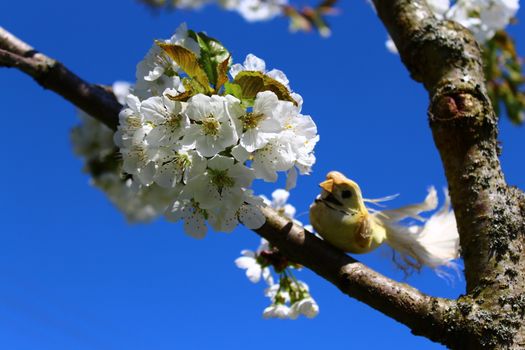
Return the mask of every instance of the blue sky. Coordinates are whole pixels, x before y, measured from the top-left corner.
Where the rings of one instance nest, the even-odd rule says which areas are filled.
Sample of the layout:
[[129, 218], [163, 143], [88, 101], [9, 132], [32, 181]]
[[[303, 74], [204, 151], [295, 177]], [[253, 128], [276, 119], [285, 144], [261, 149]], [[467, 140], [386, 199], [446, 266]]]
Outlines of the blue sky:
[[[243, 248], [257, 248], [259, 237], [242, 227], [231, 234], [213, 233], [200, 242], [184, 235], [181, 226], [160, 221], [147, 225], [130, 226], [99, 190], [89, 187], [87, 175], [81, 172], [82, 162], [74, 156], [70, 146], [69, 129], [77, 123], [75, 108], [63, 99], [37, 86], [31, 79], [14, 70], [0, 69], [0, 98], [3, 129], [0, 145], [2, 149], [0, 219], [0, 347], [10, 350], [87, 349], [249, 349], [288, 348], [316, 349], [320, 347], [438, 349], [442, 347], [412, 334], [405, 327], [366, 306], [341, 294], [336, 288], [307, 270], [297, 276], [307, 282], [322, 311], [316, 319], [291, 321], [263, 320], [260, 314], [269, 301], [263, 296], [263, 284], [252, 285], [232, 262]], [[238, 63], [250, 52], [266, 60], [268, 68], [280, 68], [288, 75], [292, 88], [304, 97], [303, 113], [312, 115], [318, 126], [321, 140], [316, 149], [318, 161], [311, 176], [301, 178], [290, 198], [300, 213], [305, 213], [327, 171], [338, 169], [358, 182], [367, 198], [401, 193], [392, 205], [400, 205], [423, 199], [428, 185], [447, 186], [426, 118], [427, 96], [421, 85], [412, 81], [397, 57], [384, 50], [385, 30], [364, 0], [341, 2], [341, 15], [331, 18], [333, 37], [324, 40], [315, 34], [290, 34], [284, 19], [250, 25], [234, 13], [224, 12], [212, 6], [197, 12], [178, 11], [154, 15], [133, 0], [51, 1], [5, 1], [0, 4], [0, 24], [41, 51], [57, 59], [88, 81], [110, 84], [115, 80], [133, 80], [136, 65], [156, 38], [167, 38], [183, 20], [196, 31], [206, 31], [228, 47]], [[525, 189], [523, 158], [523, 128], [501, 120], [502, 162], [508, 182]], [[407, 281], [432, 296], [457, 297], [465, 288], [461, 279], [451, 286], [427, 269]], [[386, 275], [400, 280], [404, 276], [392, 266], [385, 248], [357, 258]], [[512, 27], [521, 52], [525, 52], [523, 25]], [[269, 195], [277, 185], [258, 183], [255, 191]]]

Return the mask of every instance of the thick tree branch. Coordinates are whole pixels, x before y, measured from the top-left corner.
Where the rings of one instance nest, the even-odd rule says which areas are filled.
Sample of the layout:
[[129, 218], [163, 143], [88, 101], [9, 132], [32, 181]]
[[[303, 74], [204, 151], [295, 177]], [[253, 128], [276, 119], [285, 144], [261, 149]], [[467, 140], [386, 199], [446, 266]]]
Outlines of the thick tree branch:
[[437, 20], [424, 0], [374, 0], [377, 11], [399, 50], [401, 58], [415, 80], [423, 83], [430, 96], [429, 120], [435, 142], [443, 162], [457, 219], [465, 268], [468, 292], [482, 308], [472, 308], [463, 315], [469, 319], [472, 338], [465, 337], [461, 346], [504, 347], [523, 341], [524, 327], [520, 314], [511, 311], [502, 315], [501, 308], [511, 299], [523, 295], [525, 284], [523, 253], [524, 237], [524, 201], [522, 193], [506, 184], [498, 157], [500, 151], [497, 139], [497, 119], [486, 91], [480, 48], [469, 31], [454, 22]]
[[117, 126], [118, 118], [115, 118], [122, 106], [117, 102], [112, 94], [100, 86], [88, 83], [76, 75], [65, 67], [59, 62], [44, 55], [36, 51], [29, 45], [25, 43], [0, 26], [0, 66], [17, 68], [33, 78], [43, 87], [46, 89], [52, 90], [113, 129]]
[[[443, 299], [430, 297], [405, 284], [396, 282], [372, 270], [296, 225], [283, 218], [271, 208], [263, 208], [267, 221], [263, 227], [255, 231], [269, 241], [290, 259], [309, 268], [339, 288], [342, 292], [367, 304], [411, 328], [414, 333], [438, 341], [443, 338], [448, 323], [445, 318], [455, 310], [455, 302]], [[60, 63], [34, 51], [31, 47], [0, 28], [0, 65], [17, 68], [34, 78], [43, 86], [56, 92], [80, 108], [112, 128], [116, 129], [120, 107], [114, 96], [103, 89], [85, 82], [71, 72]]]

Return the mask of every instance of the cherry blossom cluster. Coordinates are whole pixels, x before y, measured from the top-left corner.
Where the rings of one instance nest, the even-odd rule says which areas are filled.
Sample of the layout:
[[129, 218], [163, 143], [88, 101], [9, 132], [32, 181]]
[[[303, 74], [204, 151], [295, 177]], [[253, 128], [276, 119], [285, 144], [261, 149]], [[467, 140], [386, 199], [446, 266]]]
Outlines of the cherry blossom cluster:
[[209, 4], [215, 3], [227, 10], [234, 11], [238, 13], [246, 20], [250, 22], [262, 21], [269, 20], [283, 13], [283, 9], [288, 4], [288, 0], [170, 0], [141, 0], [144, 2], [156, 7], [168, 5], [180, 9], [197, 9]]
[[313, 28], [318, 31], [321, 36], [326, 37], [331, 36], [331, 30], [325, 17], [339, 13], [335, 6], [337, 1], [319, 1], [316, 6], [312, 6], [305, 2], [300, 4], [289, 3], [288, 0], [139, 0], [154, 9], [168, 8], [177, 9], [195, 10], [209, 4], [215, 4], [228, 11], [236, 12], [249, 22], [256, 22], [267, 21], [279, 16], [286, 17], [289, 19], [289, 28], [291, 32], [302, 31], [310, 32]]
[[277, 16], [281, 15], [286, 5], [288, 5], [288, 0], [222, 0], [218, 2], [227, 10], [235, 11], [243, 17], [246, 21], [251, 22], [264, 21], [272, 19]]
[[[428, 5], [432, 10], [437, 18], [451, 20], [459, 23], [472, 31], [478, 42], [482, 44], [491, 39], [497, 31], [502, 30], [508, 25], [515, 16], [519, 8], [519, 0], [459, 0], [455, 1], [445, 0], [427, 0]], [[393, 53], [397, 53], [397, 49], [390, 37], [386, 43], [387, 48]]]
[[[299, 270], [300, 266], [289, 261], [265, 240], [261, 238], [261, 242], [256, 251], [246, 250], [241, 251], [242, 256], [235, 260], [235, 264], [240, 268], [246, 270], [246, 275], [251, 282], [258, 283], [262, 278], [267, 286], [264, 293], [270, 300], [271, 304], [263, 310], [263, 318], [295, 319], [302, 315], [311, 318], [316, 317], [319, 312], [319, 307], [310, 294], [307, 284], [295, 278], [293, 270]], [[295, 207], [286, 203], [290, 193], [282, 188], [272, 192], [272, 201], [262, 196], [265, 203], [271, 206], [281, 215], [290, 220], [294, 220], [297, 224], [302, 225], [299, 221], [294, 219]], [[272, 268], [278, 276], [277, 284], [271, 270]]]
[[[114, 132], [106, 126], [83, 111], [79, 111], [80, 124], [73, 128], [71, 136], [74, 152], [85, 161], [85, 171], [91, 175], [90, 183], [105, 192], [110, 200], [126, 217], [129, 222], [146, 222], [163, 215], [172, 198], [172, 194], [159, 186], [155, 185], [148, 187], [139, 187], [134, 184], [131, 178], [125, 176], [122, 172], [122, 163], [119, 158], [113, 139]], [[130, 89], [129, 84], [117, 81], [113, 86], [113, 93], [122, 104]]]
[[195, 237], [203, 237], [207, 231], [206, 221], [217, 231], [230, 232], [241, 222], [251, 229], [260, 228], [266, 220], [258, 208], [264, 204], [261, 198], [253, 196], [250, 187], [254, 179], [276, 182], [279, 172], [287, 172], [287, 187], [293, 188], [298, 174], [308, 174], [315, 161], [313, 150], [319, 138], [312, 117], [301, 114], [302, 98], [290, 90], [287, 77], [279, 70], [266, 71], [265, 62], [250, 54], [243, 63], [230, 66], [232, 56], [219, 42], [203, 33], [195, 33], [182, 25], [169, 40], [157, 41], [137, 67], [137, 82], [134, 90], [125, 98], [126, 106], [120, 113], [120, 124], [113, 138], [123, 158], [122, 170], [142, 187], [159, 186], [172, 193], [172, 202], [166, 215], [169, 221], [184, 221], [185, 232]]

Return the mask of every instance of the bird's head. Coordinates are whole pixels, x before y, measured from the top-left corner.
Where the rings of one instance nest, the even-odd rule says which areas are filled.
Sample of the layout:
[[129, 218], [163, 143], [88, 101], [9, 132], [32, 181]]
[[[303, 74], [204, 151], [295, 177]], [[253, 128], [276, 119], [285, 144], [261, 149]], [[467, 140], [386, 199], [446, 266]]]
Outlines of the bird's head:
[[332, 171], [327, 174], [326, 180], [319, 184], [322, 189], [321, 199], [332, 204], [333, 205], [345, 209], [349, 209], [366, 212], [366, 208], [364, 204], [361, 191], [357, 183], [345, 177], [342, 173], [336, 171]]

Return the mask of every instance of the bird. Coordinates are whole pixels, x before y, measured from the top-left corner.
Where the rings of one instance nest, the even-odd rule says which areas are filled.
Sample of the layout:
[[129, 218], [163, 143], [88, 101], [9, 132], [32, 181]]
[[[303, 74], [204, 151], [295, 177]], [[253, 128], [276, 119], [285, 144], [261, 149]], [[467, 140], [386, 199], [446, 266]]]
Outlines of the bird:
[[[387, 242], [401, 257], [401, 261], [395, 260], [396, 265], [407, 273], [411, 269], [419, 270], [424, 266], [428, 266], [439, 272], [438, 268], [444, 265], [457, 270], [457, 265], [453, 260], [459, 257], [459, 235], [454, 214], [450, 207], [450, 201], [445, 191], [446, 201], [442, 208], [426, 220], [420, 213], [436, 209], [437, 205], [437, 192], [432, 186], [424, 202], [393, 209], [380, 211], [366, 206], [366, 202], [377, 203], [395, 198], [397, 196], [391, 196], [373, 200], [363, 198], [361, 190], [358, 184], [338, 171], [331, 171], [326, 175], [326, 180], [320, 183], [321, 191], [310, 207], [310, 222], [316, 232], [327, 242], [345, 252], [356, 254], [362, 254], [370, 252], [382, 244]], [[407, 225], [400, 222], [409, 217], [423, 223]]]

